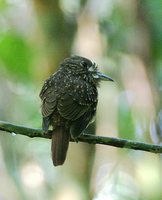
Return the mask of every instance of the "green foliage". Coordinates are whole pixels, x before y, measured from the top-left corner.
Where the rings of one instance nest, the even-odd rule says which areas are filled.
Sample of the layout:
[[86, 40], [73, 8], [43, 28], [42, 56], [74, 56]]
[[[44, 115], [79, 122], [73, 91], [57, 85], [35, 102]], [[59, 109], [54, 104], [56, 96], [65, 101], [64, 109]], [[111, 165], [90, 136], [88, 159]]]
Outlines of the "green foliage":
[[5, 0], [1, 0], [0, 3], [0, 11], [6, 8], [7, 6], [7, 4]]
[[131, 107], [129, 105], [126, 95], [122, 94], [119, 101], [118, 119], [119, 129], [119, 137], [123, 138], [132, 139], [132, 140], [135, 139], [135, 130], [132, 116]]
[[161, 24], [162, 20], [162, 1], [160, 0], [153, 1], [151, 0], [143, 0], [145, 1], [141, 1], [142, 6], [142, 10], [143, 14], [144, 15], [146, 20], [149, 25], [150, 31], [151, 31], [152, 43], [152, 51], [154, 56], [157, 57], [161, 58], [162, 50], [162, 28]]
[[1, 33], [0, 36], [0, 59], [1, 63], [5, 66], [8, 71], [12, 76], [13, 77], [17, 78], [20, 80], [24, 80], [30, 78], [31, 56], [32, 58], [31, 50], [26, 41], [22, 36], [17, 33], [9, 32], [7, 33]]

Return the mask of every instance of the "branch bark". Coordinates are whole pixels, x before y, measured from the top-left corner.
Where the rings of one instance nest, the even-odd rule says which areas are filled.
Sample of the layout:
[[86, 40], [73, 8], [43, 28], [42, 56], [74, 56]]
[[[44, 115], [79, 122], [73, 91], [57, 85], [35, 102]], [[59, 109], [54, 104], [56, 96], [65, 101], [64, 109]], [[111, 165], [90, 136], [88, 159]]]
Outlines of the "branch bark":
[[[108, 145], [120, 148], [125, 148], [129, 149], [145, 151], [153, 153], [162, 153], [162, 145], [149, 144], [147, 143], [140, 142], [129, 140], [116, 138], [110, 137], [97, 136], [95, 135], [85, 134], [78, 138], [78, 141], [87, 143], [92, 144], [99, 144]], [[0, 121], [0, 130], [2, 131], [11, 133], [16, 134], [24, 135], [32, 138], [35, 137], [47, 138], [50, 139], [51, 137], [51, 131], [48, 132], [48, 134], [44, 134], [42, 130], [40, 129], [36, 129], [23, 126], [17, 125], [2, 121]], [[72, 142], [75, 142], [73, 141], [75, 140], [71, 139]]]

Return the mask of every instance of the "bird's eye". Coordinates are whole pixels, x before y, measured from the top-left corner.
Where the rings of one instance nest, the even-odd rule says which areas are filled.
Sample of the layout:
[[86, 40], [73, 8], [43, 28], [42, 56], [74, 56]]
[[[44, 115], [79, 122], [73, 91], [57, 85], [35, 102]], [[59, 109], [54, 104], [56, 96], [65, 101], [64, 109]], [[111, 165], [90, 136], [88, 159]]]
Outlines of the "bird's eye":
[[80, 63], [83, 67], [87, 67], [87, 63], [85, 61], [81, 61], [81, 63]]

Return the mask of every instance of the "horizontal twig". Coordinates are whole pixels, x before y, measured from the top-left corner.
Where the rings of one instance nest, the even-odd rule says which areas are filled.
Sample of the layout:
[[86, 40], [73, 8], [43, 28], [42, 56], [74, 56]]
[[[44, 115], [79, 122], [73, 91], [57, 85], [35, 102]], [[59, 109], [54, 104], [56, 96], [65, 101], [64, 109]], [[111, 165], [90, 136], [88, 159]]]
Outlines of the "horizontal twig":
[[[78, 138], [78, 141], [87, 143], [92, 144], [99, 144], [108, 145], [120, 148], [124, 148], [138, 150], [150, 152], [155, 153], [162, 153], [162, 145], [149, 144], [147, 143], [139, 142], [131, 140], [122, 139], [110, 137], [97, 136], [95, 135], [85, 134]], [[51, 131], [48, 132], [48, 134], [44, 134], [42, 130], [40, 129], [36, 129], [18, 125], [15, 125], [7, 122], [1, 121], [0, 122], [0, 130], [6, 132], [11, 132], [9, 133], [24, 135], [32, 138], [34, 137], [49, 138], [50, 140], [51, 136]], [[71, 139], [72, 142], [75, 140]]]

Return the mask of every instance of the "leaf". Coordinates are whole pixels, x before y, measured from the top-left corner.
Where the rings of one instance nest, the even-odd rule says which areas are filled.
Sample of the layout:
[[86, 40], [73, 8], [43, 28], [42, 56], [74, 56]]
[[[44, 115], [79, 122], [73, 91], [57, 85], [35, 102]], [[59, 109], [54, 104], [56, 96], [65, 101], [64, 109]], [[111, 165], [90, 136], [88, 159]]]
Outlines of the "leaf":
[[0, 36], [0, 60], [3, 64], [8, 70], [12, 76], [14, 76], [19, 79], [24, 80], [29, 78], [30, 76], [31, 56], [32, 56], [31, 51], [31, 50], [27, 44], [22, 36], [19, 35], [11, 32], [12, 33], [1, 33]]

